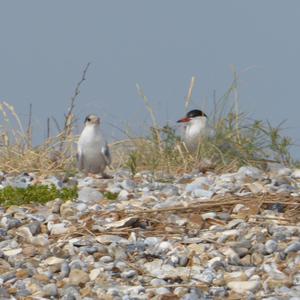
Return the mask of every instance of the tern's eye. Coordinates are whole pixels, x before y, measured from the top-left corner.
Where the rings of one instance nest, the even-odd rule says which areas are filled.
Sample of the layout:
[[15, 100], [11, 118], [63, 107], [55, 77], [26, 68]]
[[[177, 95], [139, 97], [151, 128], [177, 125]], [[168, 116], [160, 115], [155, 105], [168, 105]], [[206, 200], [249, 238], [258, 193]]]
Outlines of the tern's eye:
[[90, 122], [92, 120], [90, 118], [86, 118], [88, 119], [86, 120]]

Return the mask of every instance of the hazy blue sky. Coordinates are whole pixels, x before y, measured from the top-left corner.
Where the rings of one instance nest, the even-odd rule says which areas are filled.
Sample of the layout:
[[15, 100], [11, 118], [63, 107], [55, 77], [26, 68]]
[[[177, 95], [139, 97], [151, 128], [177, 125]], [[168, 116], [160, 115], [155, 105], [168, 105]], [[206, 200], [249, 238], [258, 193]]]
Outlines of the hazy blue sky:
[[0, 12], [0, 99], [13, 104], [22, 117], [26, 120], [29, 103], [33, 104], [35, 135], [39, 138], [45, 135], [46, 117], [54, 116], [61, 122], [76, 84], [87, 61], [92, 63], [76, 106], [76, 112], [81, 119], [91, 111], [102, 116], [107, 137], [120, 135], [109, 123], [122, 127], [127, 122], [138, 131], [149, 118], [141, 99], [137, 96], [136, 83], [142, 85], [162, 125], [167, 121], [174, 122], [184, 113], [183, 100], [186, 94], [191, 76], [195, 75], [197, 79], [193, 97], [194, 106], [210, 110], [214, 89], [220, 97], [232, 81], [231, 64], [235, 66], [240, 75], [240, 100], [242, 109], [250, 113], [253, 118], [266, 119], [276, 124], [285, 119], [289, 134], [300, 144], [300, 57], [300, 1], [253, 0], [249, 1], [236, 0], [178, 1], [174, 0], [146, 1], [139, 0], [79, 1], [74, 0], [56, 1], [27, 0], [23, 1], [1, 1]]

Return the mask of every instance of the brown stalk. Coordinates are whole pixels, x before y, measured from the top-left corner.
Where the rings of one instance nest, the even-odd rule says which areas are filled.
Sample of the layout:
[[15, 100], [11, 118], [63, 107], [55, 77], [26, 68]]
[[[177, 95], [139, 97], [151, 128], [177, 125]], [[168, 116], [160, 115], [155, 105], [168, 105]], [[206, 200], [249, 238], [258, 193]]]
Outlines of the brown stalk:
[[75, 107], [75, 103], [76, 99], [80, 93], [80, 88], [83, 83], [86, 79], [86, 75], [89, 67], [91, 63], [88, 63], [84, 69], [80, 80], [77, 84], [75, 88], [73, 96], [71, 97], [70, 104], [67, 114], [65, 116], [65, 120], [64, 124], [63, 133], [61, 137], [60, 151], [62, 151], [64, 146], [64, 141], [65, 141], [67, 137], [69, 137], [72, 131], [73, 126], [75, 118], [73, 112]]
[[192, 96], [193, 90], [195, 86], [196, 81], [196, 77], [194, 76], [192, 76], [189, 87], [187, 96], [185, 98], [185, 110], [186, 112], [188, 108], [192, 99]]

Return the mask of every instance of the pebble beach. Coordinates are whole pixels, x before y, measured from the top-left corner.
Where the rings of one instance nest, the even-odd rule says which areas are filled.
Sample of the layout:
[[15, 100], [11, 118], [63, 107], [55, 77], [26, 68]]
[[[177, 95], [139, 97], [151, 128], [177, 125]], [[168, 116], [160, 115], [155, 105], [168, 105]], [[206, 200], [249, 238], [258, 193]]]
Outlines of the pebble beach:
[[11, 186], [25, 188], [33, 184], [54, 185], [58, 188], [74, 186], [78, 187], [77, 199], [66, 201], [56, 199], [45, 204], [31, 204], [20, 206], [0, 207], [0, 299], [62, 299], [66, 300], [115, 299], [182, 299], [186, 300], [207, 299], [262, 299], [271, 300], [300, 299], [300, 240], [299, 236], [300, 170], [287, 168], [279, 165], [271, 165], [266, 172], [250, 166], [241, 167], [236, 173], [215, 174], [214, 172], [173, 175], [143, 171], [132, 176], [128, 170], [119, 170], [109, 179], [75, 176], [63, 179], [55, 176], [40, 178], [32, 173], [13, 176], [2, 174], [0, 188]]

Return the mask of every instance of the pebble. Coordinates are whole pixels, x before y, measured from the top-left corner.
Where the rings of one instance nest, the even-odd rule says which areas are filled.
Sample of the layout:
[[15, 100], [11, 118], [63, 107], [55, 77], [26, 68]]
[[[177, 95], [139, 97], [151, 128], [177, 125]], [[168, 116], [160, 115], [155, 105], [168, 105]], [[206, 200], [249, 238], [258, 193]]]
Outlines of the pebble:
[[101, 273], [101, 268], [97, 268], [92, 270], [91, 271], [89, 275], [91, 281], [94, 281]]
[[166, 281], [162, 279], [155, 278], [150, 281], [151, 286], [155, 286], [153, 287], [159, 286], [157, 287], [167, 285], [167, 282]]
[[63, 203], [63, 200], [58, 198], [56, 199], [52, 202], [52, 206], [51, 208], [50, 206], [51, 212], [56, 214], [60, 212], [60, 208]]
[[77, 200], [82, 202], [90, 204], [93, 203], [93, 204], [97, 202], [98, 201], [103, 199], [103, 194], [100, 192], [90, 187], [84, 187], [78, 192], [78, 196]]
[[68, 263], [64, 261], [61, 264], [60, 272], [60, 276], [63, 278], [68, 277], [70, 272], [70, 268]]
[[0, 284], [1, 282], [3, 283], [9, 280], [16, 278], [16, 271], [7, 271], [9, 272], [5, 272], [0, 275]]
[[5, 250], [3, 251], [4, 255], [9, 257], [11, 256], [15, 256], [21, 253], [22, 253], [23, 249], [22, 248], [19, 248], [15, 249]]
[[62, 296], [63, 295], [61, 299], [64, 300], [80, 300], [82, 299], [78, 290], [77, 289], [77, 288], [70, 286], [72, 287], [68, 287], [62, 292]]
[[195, 276], [193, 277], [196, 278], [196, 279], [201, 281], [202, 282], [207, 283], [209, 284], [213, 282], [213, 281], [216, 277], [216, 275], [214, 271], [209, 268], [205, 269], [202, 273]]
[[76, 205], [76, 209], [79, 211], [86, 211], [88, 209], [88, 205], [87, 205], [84, 203], [79, 203]]
[[296, 169], [292, 172], [291, 177], [295, 179], [300, 179], [300, 169]]
[[276, 251], [278, 247], [278, 245], [276, 241], [272, 240], [267, 240], [269, 241], [266, 241], [265, 245], [265, 249], [268, 254], [270, 254]]
[[109, 263], [113, 261], [113, 258], [110, 256], [104, 256], [100, 258], [100, 261], [104, 263]]
[[62, 264], [64, 261], [64, 259], [57, 257], [52, 256], [50, 257], [49, 257], [43, 262], [47, 265], [52, 266], [50, 265]]
[[124, 201], [128, 199], [129, 195], [129, 192], [126, 190], [121, 190], [118, 194], [117, 200], [118, 199], [120, 201]]
[[172, 244], [170, 242], [164, 241], [162, 242], [158, 245], [158, 247], [159, 251], [163, 252], [168, 251], [172, 249]]
[[128, 179], [125, 180], [120, 183], [120, 186], [124, 189], [129, 192], [133, 192], [135, 188], [135, 184], [132, 180]]
[[137, 275], [135, 274], [137, 274], [135, 270], [127, 270], [129, 271], [125, 271], [121, 273], [121, 277], [124, 278], [131, 278], [135, 276]]
[[296, 242], [291, 244], [283, 251], [287, 254], [291, 252], [296, 252], [300, 250], [300, 242]]
[[154, 246], [160, 242], [160, 238], [156, 237], [147, 237], [146, 239], [145, 237], [144, 244], [151, 247], [152, 246]]
[[69, 278], [69, 284], [72, 285], [77, 286], [86, 284], [90, 280], [89, 275], [85, 272], [81, 270], [77, 269], [73, 269], [70, 271]]
[[192, 191], [192, 196], [196, 198], [198, 198], [211, 199], [214, 194], [214, 193], [215, 192], [206, 190], [198, 188]]
[[14, 228], [18, 227], [22, 225], [22, 222], [19, 220], [15, 218], [9, 217], [3, 217], [1, 220], [1, 224], [4, 228], [8, 230]]
[[49, 228], [51, 228], [50, 230], [50, 234], [52, 235], [56, 235], [65, 234], [68, 230], [68, 229], [64, 223], [57, 223], [59, 224], [54, 224]]
[[33, 222], [32, 221], [29, 225], [28, 223], [28, 227], [32, 235], [34, 236], [40, 233], [41, 231], [41, 223], [37, 221]]
[[98, 236], [96, 239], [99, 243], [106, 244], [116, 243], [123, 244], [129, 244], [129, 241], [126, 239], [116, 235], [100, 235], [102, 236]]
[[162, 287], [160, 287], [156, 289], [155, 292], [157, 295], [166, 295], [170, 294], [170, 290], [168, 288]]
[[3, 299], [10, 299], [10, 296], [7, 290], [8, 289], [6, 289], [2, 287], [0, 287], [0, 298]]
[[58, 295], [58, 291], [57, 287], [54, 283], [50, 283], [50, 284], [45, 285], [42, 290], [43, 294], [43, 296], [50, 297], [57, 297]]
[[260, 179], [262, 177], [263, 173], [262, 171], [257, 168], [250, 166], [243, 166], [238, 170], [237, 174], [243, 177], [247, 176], [250, 177], [254, 179]]
[[230, 281], [232, 282], [228, 282], [227, 285], [230, 289], [239, 294], [244, 294], [247, 292], [253, 292], [257, 291], [260, 287], [261, 285], [260, 281]]

